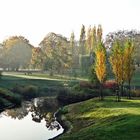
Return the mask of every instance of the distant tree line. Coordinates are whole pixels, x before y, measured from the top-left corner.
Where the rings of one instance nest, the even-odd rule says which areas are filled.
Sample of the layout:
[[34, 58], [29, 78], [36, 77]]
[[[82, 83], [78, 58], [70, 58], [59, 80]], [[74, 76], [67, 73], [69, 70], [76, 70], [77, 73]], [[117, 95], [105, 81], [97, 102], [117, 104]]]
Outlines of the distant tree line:
[[[82, 25], [80, 34], [79, 41], [75, 40], [75, 36], [73, 31], [71, 34], [71, 36], [69, 40], [66, 38], [60, 35], [54, 33], [50, 33], [43, 39], [39, 45], [39, 47], [34, 47], [30, 44], [28, 40], [21, 36], [14, 36], [7, 39], [1, 44], [0, 45], [0, 67], [10, 69], [27, 68], [31, 67], [38, 68], [46, 70], [44, 69], [56, 70], [54, 66], [58, 65], [62, 67], [60, 69], [66, 68], [66, 69], [70, 68], [73, 72], [80, 67], [83, 73], [87, 73], [87, 69], [86, 69], [92, 62], [94, 58], [94, 53], [95, 47], [97, 42], [96, 33], [97, 31], [97, 34], [102, 34], [102, 29], [100, 25], [97, 30], [95, 26], [93, 27], [89, 26], [88, 30], [87, 28], [87, 33], [84, 25]], [[131, 38], [135, 44], [136, 47], [135, 62], [139, 67], [140, 59], [140, 33], [132, 30], [133, 31], [121, 31], [109, 33], [106, 37], [107, 38], [103, 41], [103, 45], [104, 43], [106, 49], [110, 49], [113, 45], [116, 39], [120, 41], [122, 43], [126, 40]], [[65, 54], [62, 52], [65, 52], [66, 56], [62, 56]], [[86, 61], [89, 60], [88, 62]]]
[[50, 72], [50, 75], [57, 74], [68, 74], [75, 77], [79, 75], [86, 76], [90, 75], [91, 81], [95, 83], [100, 83], [100, 95], [102, 101], [103, 99], [103, 95], [102, 93], [103, 85], [106, 80], [109, 73], [113, 74], [118, 85], [117, 95], [119, 101], [122, 94], [123, 96], [123, 87], [125, 82], [128, 82], [129, 92], [129, 99], [130, 97], [130, 86], [133, 73], [134, 73], [135, 67], [140, 65], [140, 33], [137, 31], [131, 30], [133, 31], [122, 31], [112, 32], [108, 34], [104, 41], [102, 36], [103, 32], [102, 26], [98, 24], [98, 27], [94, 26], [95, 27], [89, 26], [86, 33], [85, 25], [82, 25], [80, 33], [79, 40], [75, 40], [74, 32], [71, 33], [70, 39], [58, 34], [52, 33], [47, 34], [45, 38], [41, 41], [38, 47], [35, 47], [29, 43], [29, 41], [22, 36], [13, 36], [3, 41], [0, 45], [0, 68], [4, 70], [8, 70], [17, 71], [20, 69], [38, 69], [42, 71], [46, 71]]
[[[40, 43], [38, 47], [35, 47], [29, 43], [29, 41], [22, 36], [14, 36], [7, 39], [0, 44], [0, 67], [5, 70], [12, 70], [17, 71], [20, 69], [39, 69], [45, 71], [49, 71], [51, 75], [56, 74], [54, 73], [61, 74], [68, 74], [76, 77], [77, 75], [86, 76], [91, 74], [92, 81], [98, 81], [98, 83], [101, 79], [96, 72], [100, 70], [102, 66], [99, 61], [96, 61], [98, 56], [99, 58], [105, 50], [106, 56], [107, 70], [110, 65], [109, 60], [110, 54], [112, 57], [112, 48], [113, 50], [118, 43], [122, 50], [128, 40], [133, 42], [133, 46], [135, 46], [135, 52], [134, 63], [140, 66], [140, 33], [137, 31], [121, 31], [109, 33], [103, 41], [102, 37], [103, 31], [101, 25], [95, 26], [94, 27], [90, 26], [87, 30], [83, 24], [80, 32], [79, 40], [75, 40], [74, 32], [71, 33], [70, 39], [58, 34], [53, 33], [49, 33]], [[96, 69], [98, 65], [99, 69]], [[100, 80], [97, 80], [98, 77]], [[104, 46], [103, 48], [102, 50], [102, 46]]]

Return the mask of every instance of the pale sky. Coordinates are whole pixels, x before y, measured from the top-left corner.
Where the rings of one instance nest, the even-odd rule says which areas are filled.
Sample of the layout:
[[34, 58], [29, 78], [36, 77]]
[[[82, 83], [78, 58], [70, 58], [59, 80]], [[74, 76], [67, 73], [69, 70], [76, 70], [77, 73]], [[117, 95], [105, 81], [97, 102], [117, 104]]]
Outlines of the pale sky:
[[28, 39], [30, 43], [37, 47], [40, 42], [48, 32], [54, 32], [60, 34], [69, 38], [72, 31], [74, 31], [77, 40], [79, 38], [79, 34], [82, 23], [87, 27], [90, 25], [94, 26], [95, 25], [101, 24], [104, 32], [104, 36], [109, 32], [115, 31], [121, 29], [121, 30], [126, 29], [130, 30], [135, 29], [140, 30], [140, 0], [0, 0], [0, 42], [9, 37], [15, 35], [21, 35]]

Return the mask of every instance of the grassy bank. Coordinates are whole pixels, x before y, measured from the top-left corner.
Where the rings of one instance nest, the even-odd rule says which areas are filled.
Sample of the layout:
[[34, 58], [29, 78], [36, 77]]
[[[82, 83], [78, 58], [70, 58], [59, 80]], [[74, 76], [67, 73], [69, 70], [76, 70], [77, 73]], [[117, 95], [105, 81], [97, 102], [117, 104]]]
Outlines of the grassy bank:
[[[57, 94], [56, 91], [57, 90], [63, 87], [68, 86], [69, 86], [69, 87], [74, 85], [76, 81], [76, 83], [79, 81], [71, 80], [53, 79], [40, 79], [38, 76], [38, 79], [32, 79], [30, 76], [28, 79], [28, 76], [23, 77], [19, 77], [21, 76], [20, 74], [16, 74], [16, 75], [11, 73], [11, 75], [3, 75], [0, 80], [0, 87], [10, 90], [14, 88], [16, 86], [27, 86], [32, 85], [38, 87], [40, 93], [38, 94], [42, 95], [40, 94], [47, 95], [55, 95]], [[23, 74], [22, 76], [24, 76]]]
[[140, 127], [140, 100], [131, 100], [123, 99], [122, 102], [115, 102], [115, 101], [114, 97], [108, 97], [105, 101], [101, 102], [96, 98], [97, 99], [91, 99], [83, 102], [70, 105], [64, 107], [63, 111], [64, 115], [63, 114], [63, 119], [67, 120], [67, 125], [69, 121], [69, 123], [71, 127], [72, 128], [70, 132], [60, 136], [58, 139], [65, 140], [133, 140], [139, 140], [140, 134], [139, 135]]
[[51, 93], [53, 95], [56, 95], [56, 90], [64, 84], [63, 81], [56, 80], [52, 80], [34, 79], [30, 79], [22, 77], [6, 75], [3, 75], [0, 80], [0, 109], [1, 111], [6, 107], [12, 106], [19, 105], [24, 98], [25, 96], [26, 100], [28, 98], [32, 98], [38, 96], [45, 96], [50, 95], [51, 97]]
[[3, 111], [4, 108], [7, 108], [15, 106], [21, 105], [22, 97], [18, 94], [14, 93], [9, 90], [2, 88], [0, 88], [0, 111]]
[[[61, 89], [62, 89], [65, 87], [70, 87], [74, 85], [76, 81], [76, 83], [79, 81], [74, 80], [60, 79], [56, 78], [58, 79], [53, 78], [51, 79], [48, 77], [44, 77], [44, 79], [43, 79], [40, 77], [36, 77], [34, 76], [30, 77], [27, 75], [26, 75], [19, 73], [12, 72], [2, 75], [1, 79], [0, 80], [0, 88], [3, 90], [0, 90], [0, 108], [4, 108], [8, 106], [10, 106], [17, 102], [20, 97], [20, 100], [24, 99], [28, 99], [43, 96], [57, 96], [57, 95]], [[15, 100], [16, 98], [14, 97], [17, 97], [17, 100]], [[17, 95], [20, 95], [18, 98]], [[9, 99], [10, 97], [10, 101]]]

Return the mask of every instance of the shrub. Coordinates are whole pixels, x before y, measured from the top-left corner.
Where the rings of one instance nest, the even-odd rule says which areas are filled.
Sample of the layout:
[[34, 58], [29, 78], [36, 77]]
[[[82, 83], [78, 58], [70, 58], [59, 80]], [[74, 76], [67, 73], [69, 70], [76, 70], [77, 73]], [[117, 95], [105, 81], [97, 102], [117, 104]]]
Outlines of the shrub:
[[81, 91], [83, 92], [78, 92], [72, 91], [70, 92], [69, 90], [65, 89], [62, 90], [60, 90], [58, 94], [57, 98], [60, 103], [64, 105], [78, 102], [86, 100], [91, 98], [99, 96], [98, 95], [98, 93], [93, 91], [92, 89], [90, 93], [89, 92], [85, 92]]
[[111, 80], [109, 80], [105, 82], [103, 86], [105, 87], [103, 88], [112, 89], [110, 90], [115, 91], [117, 86], [118, 86], [116, 82], [117, 81]]
[[24, 91], [24, 87], [17, 84], [15, 84], [17, 85], [13, 87], [12, 91], [18, 93], [22, 94]]
[[25, 99], [29, 99], [37, 97], [38, 89], [39, 88], [33, 85], [22, 86], [16, 85], [13, 89], [13, 91], [22, 95]]
[[14, 93], [6, 89], [0, 88], [0, 97], [4, 98], [10, 101], [11, 102], [16, 104], [19, 105], [21, 104], [21, 99], [22, 99], [20, 95]]
[[97, 85], [87, 81], [80, 81], [79, 86], [80, 84], [80, 88], [89, 88], [94, 89], [92, 88], [97, 88]]
[[32, 85], [27, 85], [29, 86], [25, 86], [23, 89], [23, 90], [22, 94], [24, 98], [28, 99], [35, 98], [36, 97], [38, 92], [38, 88], [37, 87]]

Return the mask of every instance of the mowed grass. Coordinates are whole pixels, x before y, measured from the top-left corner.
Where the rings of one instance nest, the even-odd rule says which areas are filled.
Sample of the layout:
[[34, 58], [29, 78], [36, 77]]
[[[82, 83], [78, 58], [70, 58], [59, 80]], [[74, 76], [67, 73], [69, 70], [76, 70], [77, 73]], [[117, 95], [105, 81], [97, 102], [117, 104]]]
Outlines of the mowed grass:
[[65, 107], [64, 109], [67, 113], [64, 115], [68, 121], [70, 121], [72, 128], [70, 133], [64, 133], [66, 134], [60, 136], [58, 139], [65, 140], [139, 140], [140, 138], [140, 101], [139, 99], [135, 100], [122, 99], [122, 102], [116, 102], [114, 98], [116, 97], [107, 97], [104, 102], [99, 101], [99, 99], [91, 99], [83, 102], [70, 105]]
[[1, 79], [0, 80], [0, 87], [9, 88], [10, 88], [16, 85], [16, 84], [21, 85], [26, 85], [24, 86], [29, 85], [35, 85], [41, 87], [56, 86], [62, 86], [64, 83], [64, 81], [55, 80], [35, 79], [31, 79], [15, 76], [10, 75], [6, 76], [8, 75], [3, 75]]

